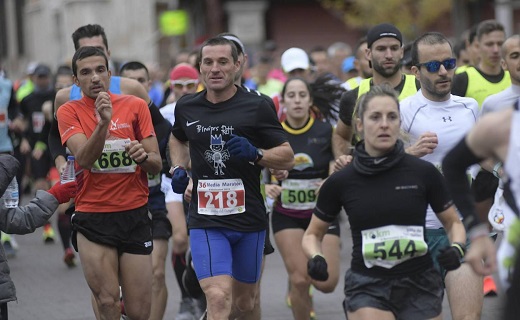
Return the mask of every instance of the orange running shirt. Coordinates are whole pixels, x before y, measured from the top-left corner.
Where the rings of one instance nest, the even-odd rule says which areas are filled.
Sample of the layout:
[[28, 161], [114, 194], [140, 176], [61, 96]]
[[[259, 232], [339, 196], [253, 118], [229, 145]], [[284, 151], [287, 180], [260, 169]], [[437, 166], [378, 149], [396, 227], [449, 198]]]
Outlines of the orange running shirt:
[[[111, 152], [108, 146], [115, 145], [121, 146], [125, 143], [123, 139], [140, 141], [155, 134], [147, 104], [142, 99], [128, 95], [119, 95], [110, 93], [113, 111], [111, 123], [108, 128], [104, 151], [91, 170], [83, 170], [82, 183], [78, 183], [79, 191], [75, 199], [76, 211], [92, 213], [99, 212], [116, 212], [134, 209], [145, 205], [148, 200], [148, 185], [146, 172], [133, 162], [125, 152]], [[96, 118], [95, 100], [85, 96], [82, 99], [68, 102], [60, 107], [57, 113], [58, 123], [62, 144], [66, 145], [67, 139], [76, 134], [85, 134], [88, 139], [97, 126], [99, 114]], [[136, 172], [124, 172], [125, 170], [133, 171], [134, 167]]]

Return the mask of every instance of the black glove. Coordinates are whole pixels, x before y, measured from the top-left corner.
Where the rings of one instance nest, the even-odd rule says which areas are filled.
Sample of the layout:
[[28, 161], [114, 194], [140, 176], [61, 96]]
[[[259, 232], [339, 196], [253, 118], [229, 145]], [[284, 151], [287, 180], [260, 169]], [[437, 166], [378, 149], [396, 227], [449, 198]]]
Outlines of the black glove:
[[241, 159], [251, 162], [255, 161], [257, 157], [257, 148], [250, 143], [246, 138], [235, 135], [231, 135], [231, 139], [226, 142], [226, 146], [230, 154], [235, 157]]
[[453, 243], [451, 246], [441, 249], [439, 254], [437, 258], [440, 265], [448, 271], [454, 270], [460, 267], [461, 263], [461, 259], [464, 257], [466, 249], [464, 244], [458, 243]]
[[179, 166], [176, 166], [172, 174], [172, 183], [171, 181], [172, 188], [174, 192], [179, 194], [183, 194], [187, 187], [189, 183], [189, 178], [187, 172], [183, 167]]
[[317, 254], [312, 257], [312, 258], [308, 260], [307, 269], [307, 271], [310, 277], [315, 280], [320, 281], [325, 281], [328, 279], [329, 275], [327, 269], [328, 266], [326, 261], [324, 257], [318, 254]]

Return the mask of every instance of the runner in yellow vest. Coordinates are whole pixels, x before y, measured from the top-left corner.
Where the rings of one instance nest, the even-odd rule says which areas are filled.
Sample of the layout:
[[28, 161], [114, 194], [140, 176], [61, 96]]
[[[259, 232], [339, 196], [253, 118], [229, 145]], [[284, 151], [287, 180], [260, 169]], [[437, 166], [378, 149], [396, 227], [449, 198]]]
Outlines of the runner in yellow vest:
[[344, 94], [340, 103], [340, 113], [338, 122], [332, 138], [333, 144], [334, 155], [337, 160], [341, 155], [349, 154], [352, 146], [351, 142], [353, 134], [352, 116], [360, 92], [363, 93], [368, 91], [371, 85], [379, 85], [385, 83], [392, 87], [401, 94], [400, 99], [415, 93], [420, 86], [413, 77], [408, 77], [401, 73], [400, 62], [403, 57], [402, 40], [401, 32], [393, 25], [384, 23], [376, 26], [369, 30], [367, 37], [367, 47], [365, 54], [373, 70], [373, 78], [363, 80], [358, 88], [349, 91]]

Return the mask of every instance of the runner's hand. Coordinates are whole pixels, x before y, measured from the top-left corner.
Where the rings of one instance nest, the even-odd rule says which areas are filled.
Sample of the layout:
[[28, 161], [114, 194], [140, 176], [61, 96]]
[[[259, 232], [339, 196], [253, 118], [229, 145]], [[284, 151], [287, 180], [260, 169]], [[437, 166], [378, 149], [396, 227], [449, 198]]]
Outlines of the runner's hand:
[[231, 156], [248, 161], [249, 162], [254, 162], [257, 158], [257, 148], [252, 145], [246, 138], [235, 135], [231, 135], [231, 139], [226, 142], [226, 146]]
[[172, 176], [172, 183], [171, 181], [172, 188], [174, 192], [179, 194], [183, 194], [187, 187], [189, 182], [189, 177], [186, 170], [182, 167], [178, 167], [173, 171]]
[[457, 243], [451, 244], [451, 246], [441, 249], [438, 257], [438, 261], [440, 265], [448, 271], [454, 270], [460, 267], [461, 263], [461, 260], [464, 256], [465, 251], [465, 247], [464, 247]]
[[325, 259], [322, 255], [318, 254], [317, 254], [312, 257], [312, 258], [308, 260], [307, 269], [307, 271], [310, 277], [315, 280], [320, 281], [325, 281], [328, 279], [329, 275], [327, 269], [328, 265]]

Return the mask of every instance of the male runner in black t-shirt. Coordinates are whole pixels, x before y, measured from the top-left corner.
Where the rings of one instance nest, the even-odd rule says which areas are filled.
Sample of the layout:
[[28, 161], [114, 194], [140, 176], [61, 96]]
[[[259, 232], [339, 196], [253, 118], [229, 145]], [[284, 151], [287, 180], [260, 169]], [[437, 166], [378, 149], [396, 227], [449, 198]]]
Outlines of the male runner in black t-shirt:
[[236, 46], [228, 39], [217, 37], [208, 40], [201, 46], [200, 72], [207, 89], [199, 93], [182, 97], [177, 103], [175, 114], [176, 120], [170, 141], [170, 153], [174, 167], [172, 171], [172, 187], [175, 192], [183, 193], [189, 181], [185, 168], [191, 158], [193, 194], [189, 209], [188, 226], [194, 267], [207, 300], [208, 318], [227, 318], [231, 311], [231, 296], [238, 310], [245, 312], [253, 309], [256, 286], [260, 273], [267, 220], [264, 203], [260, 190], [260, 172], [263, 166], [275, 169], [289, 169], [293, 167], [294, 155], [274, 112], [263, 97], [251, 94], [234, 85], [235, 76], [240, 68]]

